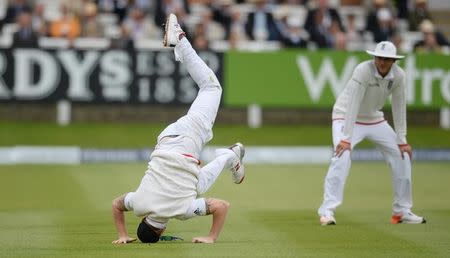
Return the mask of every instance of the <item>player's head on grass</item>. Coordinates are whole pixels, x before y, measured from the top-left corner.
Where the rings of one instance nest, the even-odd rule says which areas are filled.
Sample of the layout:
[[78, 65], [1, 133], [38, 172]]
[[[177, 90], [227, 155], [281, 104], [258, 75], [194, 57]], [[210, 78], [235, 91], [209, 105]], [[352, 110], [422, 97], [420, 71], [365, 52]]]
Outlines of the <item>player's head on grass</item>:
[[161, 235], [164, 230], [165, 229], [159, 229], [154, 227], [147, 223], [146, 219], [144, 218], [143, 218], [137, 229], [137, 235], [140, 241], [144, 243], [155, 243], [159, 241]]

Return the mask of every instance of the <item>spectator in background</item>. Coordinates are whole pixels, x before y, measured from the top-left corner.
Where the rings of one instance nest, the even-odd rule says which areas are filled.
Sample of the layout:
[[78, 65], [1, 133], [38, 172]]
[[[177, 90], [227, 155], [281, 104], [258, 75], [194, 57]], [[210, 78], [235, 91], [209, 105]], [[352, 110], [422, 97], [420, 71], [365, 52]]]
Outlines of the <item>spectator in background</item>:
[[134, 43], [125, 27], [123, 25], [119, 27], [119, 29], [116, 35], [112, 35], [111, 42], [111, 48], [114, 49], [125, 49], [129, 50], [134, 49]]
[[66, 6], [70, 13], [77, 17], [82, 17], [84, 13], [85, 7], [87, 5], [92, 4], [96, 5], [97, 4], [93, 3], [93, 0], [60, 0], [61, 4]]
[[31, 6], [25, 1], [27, 0], [14, 0], [8, 7], [6, 12], [5, 17], [2, 22], [5, 23], [14, 23], [17, 21], [17, 17], [23, 12], [27, 12], [29, 13], [32, 11]]
[[329, 33], [331, 34], [332, 44], [332, 48], [338, 50], [345, 50], [347, 42], [346, 35], [341, 29], [338, 22], [335, 20], [333, 20], [331, 25], [329, 29]]
[[205, 23], [201, 22], [195, 26], [195, 28], [193, 34], [193, 48], [197, 50], [205, 50], [209, 49], [209, 41], [206, 35], [207, 34], [206, 31], [207, 31]]
[[273, 16], [270, 11], [268, 11], [266, 6], [267, 2], [266, 0], [250, 0], [255, 6], [255, 10], [248, 14], [247, 21], [245, 28], [247, 36], [252, 40], [259, 40], [263, 41], [268, 40], [270, 41], [275, 40], [281, 40], [281, 34], [274, 20]]
[[313, 13], [313, 23], [310, 27], [309, 31], [308, 31], [310, 35], [310, 40], [319, 48], [332, 48], [333, 46], [333, 41], [332, 36], [329, 32], [329, 27], [327, 27], [323, 21], [324, 17], [324, 13], [319, 10]]
[[285, 47], [292, 48], [306, 48], [307, 46], [308, 36], [307, 32], [303, 30], [301, 20], [299, 16], [293, 15], [281, 17], [281, 21], [284, 26], [284, 30], [282, 30], [282, 42]]
[[133, 40], [142, 39], [160, 38], [162, 33], [160, 28], [156, 27], [153, 23], [145, 14], [141, 9], [135, 7], [129, 12], [129, 16], [124, 20], [123, 25], [127, 32]]
[[201, 22], [204, 27], [205, 32], [204, 34], [206, 37], [208, 41], [221, 40], [225, 39], [226, 37], [225, 29], [221, 26], [221, 24], [213, 20], [213, 15], [212, 11], [208, 10], [207, 10], [203, 13], [202, 17]]
[[118, 18], [118, 23], [121, 24], [127, 15], [129, 0], [98, 0], [98, 5], [101, 11], [104, 12], [110, 12], [116, 14]]
[[413, 9], [410, 13], [408, 18], [409, 24], [409, 30], [414, 31], [415, 31], [419, 30], [419, 26], [423, 20], [432, 20], [431, 15], [428, 9], [427, 2], [426, 0], [415, 0], [415, 4]]
[[239, 48], [238, 47], [239, 42], [242, 42], [247, 40], [247, 38], [245, 30], [245, 23], [244, 19], [241, 14], [238, 10], [233, 10], [232, 13], [231, 19], [232, 19], [230, 27], [230, 34], [228, 38], [230, 48], [233, 49]]
[[374, 35], [380, 28], [379, 29], [378, 14], [379, 10], [386, 8], [389, 8], [387, 4], [386, 5], [386, 0], [373, 0], [372, 5], [373, 6], [372, 10], [368, 13], [366, 21], [366, 25], [365, 30], [370, 32]]
[[356, 25], [356, 18], [354, 14], [349, 14], [347, 17], [346, 37], [348, 42], [361, 42], [362, 40], [362, 38], [361, 31], [359, 31]]
[[93, 3], [91, 2], [84, 5], [84, 10], [83, 10], [81, 26], [82, 26], [82, 36], [85, 37], [102, 37], [103, 35], [103, 29], [97, 18], [97, 6]]
[[247, 40], [247, 38], [245, 30], [245, 19], [242, 15], [239, 10], [233, 10], [232, 12], [230, 30], [230, 38], [232, 34], [237, 40], [242, 41]]
[[397, 30], [391, 37], [391, 41], [395, 46], [398, 49], [402, 49], [403, 41], [403, 39], [401, 35]]
[[30, 13], [28, 12], [21, 12], [17, 18], [17, 23], [19, 26], [19, 30], [13, 34], [13, 45], [14, 47], [23, 48], [33, 48], [38, 47], [38, 37], [37, 33], [33, 30], [32, 23], [32, 18]]
[[333, 21], [335, 21], [338, 23], [340, 31], [346, 31], [342, 23], [341, 18], [338, 13], [336, 9], [330, 7], [328, 0], [316, 0], [317, 8], [308, 11], [308, 14], [305, 23], [304, 27], [310, 34], [317, 33], [315, 26], [321, 26], [320, 30], [328, 31], [331, 26]]
[[392, 2], [395, 2], [395, 6], [397, 11], [397, 18], [400, 19], [407, 20], [408, 18], [409, 13], [408, 6], [410, 0], [397, 0]]
[[174, 13], [178, 18], [178, 22], [181, 27], [186, 27], [185, 22], [186, 16], [190, 13], [189, 2], [188, 0], [156, 0], [155, 6], [155, 12], [154, 21], [157, 26], [161, 26], [165, 22], [166, 18], [170, 13]]
[[213, 18], [213, 20], [221, 24], [223, 27], [225, 31], [225, 37], [227, 40], [230, 36], [231, 31], [231, 27], [233, 23], [233, 17], [234, 13], [232, 9], [232, 5], [234, 4], [234, 0], [219, 0], [217, 1], [212, 1], [210, 8], [212, 12]]
[[81, 31], [79, 19], [75, 15], [71, 14], [66, 6], [62, 4], [61, 9], [61, 18], [58, 20], [52, 22], [50, 26], [50, 35], [53, 37], [57, 37], [66, 38], [72, 40], [79, 36], [80, 36]]
[[154, 6], [154, 1], [144, 0], [132, 0], [134, 7], [136, 7], [146, 12], [147, 12], [151, 11]]
[[44, 17], [44, 5], [41, 3], [39, 3], [34, 6], [34, 9], [32, 15], [32, 22], [33, 30], [37, 32], [39, 36], [47, 36], [48, 34], [48, 25], [46, 20]]
[[373, 33], [374, 41], [377, 42], [386, 41], [390, 40], [394, 33], [395, 33], [394, 20], [390, 10], [386, 8], [381, 8], [383, 9], [378, 10], [377, 15], [378, 23], [378, 27]]
[[423, 20], [419, 27], [423, 35], [423, 39], [418, 42], [414, 44], [414, 52], [423, 53], [442, 53], [445, 47], [450, 47], [448, 40], [439, 32], [435, 28], [432, 22], [428, 20]]

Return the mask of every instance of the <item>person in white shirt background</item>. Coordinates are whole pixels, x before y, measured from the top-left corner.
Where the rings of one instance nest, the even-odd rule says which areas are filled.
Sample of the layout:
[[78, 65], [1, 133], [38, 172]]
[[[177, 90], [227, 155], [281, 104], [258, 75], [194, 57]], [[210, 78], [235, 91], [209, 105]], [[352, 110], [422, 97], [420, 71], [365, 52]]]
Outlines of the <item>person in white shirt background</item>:
[[114, 200], [112, 206], [112, 214], [119, 238], [113, 241], [114, 245], [132, 242], [137, 239], [129, 236], [126, 228], [124, 212], [133, 211], [136, 216], [143, 217], [137, 229], [137, 237], [144, 243], [157, 243], [171, 218], [185, 220], [198, 216], [213, 215], [211, 230], [207, 236], [195, 237], [192, 241], [196, 243], [215, 243], [223, 227], [229, 207], [229, 203], [223, 200], [212, 198], [201, 198], [200, 195], [206, 192], [225, 168], [229, 168], [232, 173], [232, 179], [236, 184], [240, 184], [245, 176], [242, 160], [245, 152], [243, 144], [237, 143], [228, 148], [216, 149], [216, 158], [201, 168], [199, 158], [202, 148], [213, 138], [212, 129], [219, 107], [222, 91], [219, 81], [211, 69], [200, 58], [190, 44], [179, 24], [175, 15], [170, 14], [167, 19], [163, 45], [169, 47], [174, 47], [175, 56], [176, 60], [184, 64], [190, 75], [199, 87], [199, 91], [187, 114], [165, 128], [157, 138], [157, 144], [151, 155], [147, 170], [139, 186], [136, 191], [123, 194]]
[[[351, 150], [364, 139], [371, 140], [382, 153], [392, 172], [394, 195], [391, 224], [405, 223], [412, 224], [426, 223], [425, 219], [411, 212], [412, 204], [411, 162], [412, 150], [406, 139], [406, 97], [405, 72], [394, 62], [404, 57], [397, 54], [396, 48], [390, 41], [382, 41], [376, 45], [375, 51], [365, 51], [375, 59], [362, 62], [355, 69], [351, 78], [342, 92], [337, 99], [333, 108], [332, 119], [332, 129], [333, 145], [335, 149], [324, 184], [324, 194], [322, 204], [318, 210], [321, 225], [336, 225], [335, 212], [336, 208], [342, 203], [345, 183], [351, 166]], [[394, 129], [387, 123], [381, 110], [390, 94], [392, 97], [392, 109]]]

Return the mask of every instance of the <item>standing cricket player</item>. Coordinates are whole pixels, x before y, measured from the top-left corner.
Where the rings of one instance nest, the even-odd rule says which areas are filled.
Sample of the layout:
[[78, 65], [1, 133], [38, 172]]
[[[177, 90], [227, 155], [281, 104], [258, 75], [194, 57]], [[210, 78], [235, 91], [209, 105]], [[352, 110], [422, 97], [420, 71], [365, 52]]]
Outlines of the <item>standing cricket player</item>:
[[128, 235], [125, 223], [124, 211], [133, 211], [135, 215], [143, 217], [137, 229], [137, 236], [143, 243], [154, 243], [158, 241], [170, 218], [185, 220], [196, 216], [213, 215], [211, 228], [208, 236], [196, 237], [191, 241], [197, 243], [215, 243], [223, 227], [229, 206], [228, 202], [218, 199], [197, 197], [209, 189], [224, 168], [230, 168], [234, 182], [240, 184], [245, 177], [242, 161], [244, 154], [244, 148], [242, 144], [238, 143], [228, 148], [216, 150], [216, 158], [204, 167], [200, 168], [199, 156], [206, 143], [212, 139], [212, 129], [218, 110], [221, 98], [222, 89], [217, 78], [211, 69], [202, 61], [186, 38], [174, 14], [170, 14], [166, 21], [163, 45], [174, 47], [175, 58], [184, 64], [192, 78], [199, 85], [199, 91], [187, 114], [165, 128], [158, 137], [155, 149], [151, 155], [147, 170], [139, 186], [136, 191], [127, 193], [115, 199], [112, 205], [112, 212], [119, 239], [112, 242], [116, 244], [127, 243], [137, 240]]
[[[332, 119], [332, 127], [333, 143], [335, 150], [324, 184], [324, 200], [318, 211], [321, 225], [332, 225], [336, 224], [334, 213], [337, 207], [342, 203], [345, 183], [351, 164], [350, 150], [365, 138], [373, 142], [382, 153], [392, 172], [392, 178], [394, 191], [393, 212], [391, 220], [391, 224], [406, 223], [413, 224], [426, 223], [425, 219], [411, 212], [412, 203], [411, 160], [412, 150], [406, 139], [406, 117], [405, 76], [404, 71], [394, 62], [404, 57], [397, 54], [396, 47], [390, 42], [384, 41], [377, 44], [374, 51], [366, 51], [375, 59], [360, 63], [355, 69], [351, 78], [337, 100], [333, 108]], [[386, 121], [381, 110], [390, 94], [392, 97], [392, 110], [395, 132]]]

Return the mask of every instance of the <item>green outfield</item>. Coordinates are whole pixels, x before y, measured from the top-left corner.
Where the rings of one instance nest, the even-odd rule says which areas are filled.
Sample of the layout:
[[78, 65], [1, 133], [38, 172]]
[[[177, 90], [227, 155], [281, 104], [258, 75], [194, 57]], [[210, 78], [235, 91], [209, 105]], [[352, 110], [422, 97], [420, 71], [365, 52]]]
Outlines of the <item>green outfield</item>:
[[[70, 166], [48, 165], [32, 165], [0, 166], [0, 194], [2, 198], [0, 209], [0, 257], [203, 257], [434, 257], [450, 257], [450, 203], [448, 199], [450, 195], [450, 163], [416, 163], [413, 168], [415, 212], [428, 218], [429, 223], [422, 225], [390, 225], [391, 183], [387, 166], [382, 163], [368, 163], [354, 162], [347, 185], [345, 202], [337, 214], [338, 225], [331, 227], [319, 227], [316, 209], [321, 202], [322, 182], [327, 165], [248, 166], [246, 181], [241, 185], [233, 185], [229, 175], [225, 171], [207, 195], [231, 201], [229, 217], [219, 241], [213, 245], [190, 244], [191, 237], [208, 233], [211, 217], [196, 218], [185, 222], [171, 221], [166, 234], [183, 237], [183, 242], [162, 242], [150, 245], [136, 243], [118, 246], [110, 244], [116, 237], [110, 213], [110, 203], [114, 197], [137, 186], [147, 164], [105, 164]], [[133, 236], [138, 221], [135, 216], [127, 216], [127, 223]]]
[[[69, 145], [85, 147], [106, 148], [150, 148], [154, 146], [157, 136], [167, 124], [123, 123], [76, 123], [62, 128], [54, 123], [38, 123], [0, 122], [0, 146], [25, 145]], [[214, 137], [210, 144], [217, 145], [228, 145], [235, 142], [240, 141], [247, 145], [288, 145], [292, 146], [303, 145], [331, 145], [331, 126], [293, 125], [270, 125], [257, 129], [251, 129], [244, 125], [230, 125], [216, 124], [214, 128]], [[450, 131], [434, 127], [415, 127], [409, 126], [407, 139], [413, 147], [428, 148], [450, 148]], [[363, 142], [361, 146], [369, 146]]]

